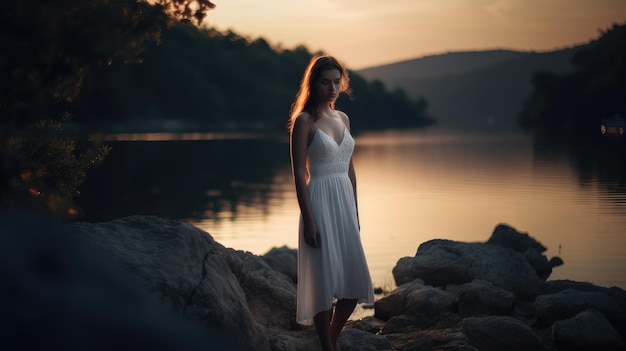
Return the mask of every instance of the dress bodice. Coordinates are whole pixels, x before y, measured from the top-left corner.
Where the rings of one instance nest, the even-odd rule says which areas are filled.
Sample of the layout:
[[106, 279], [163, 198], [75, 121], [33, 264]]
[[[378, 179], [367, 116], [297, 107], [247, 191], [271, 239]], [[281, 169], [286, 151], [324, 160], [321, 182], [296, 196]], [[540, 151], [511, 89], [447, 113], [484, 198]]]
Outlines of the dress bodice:
[[339, 173], [347, 173], [351, 157], [354, 149], [355, 143], [348, 129], [344, 125], [342, 140], [338, 143], [319, 128], [316, 129], [312, 142], [308, 147], [308, 152], [310, 172], [312, 178], [320, 176], [331, 175]]

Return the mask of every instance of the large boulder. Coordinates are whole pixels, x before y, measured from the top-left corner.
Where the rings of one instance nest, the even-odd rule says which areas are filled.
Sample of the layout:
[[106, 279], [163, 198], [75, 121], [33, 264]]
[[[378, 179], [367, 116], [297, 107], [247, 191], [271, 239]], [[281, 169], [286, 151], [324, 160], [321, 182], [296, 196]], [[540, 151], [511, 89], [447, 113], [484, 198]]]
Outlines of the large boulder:
[[341, 350], [346, 351], [380, 351], [393, 350], [391, 342], [384, 336], [371, 333], [357, 329], [353, 328], [343, 330], [338, 341]]
[[624, 313], [614, 299], [607, 295], [601, 292], [595, 292], [579, 291], [567, 289], [555, 294], [543, 295], [538, 296], [535, 302], [537, 323], [539, 328], [543, 328], [551, 326], [555, 321], [567, 319], [573, 317], [579, 313], [588, 309], [594, 309], [602, 313], [611, 321], [620, 323], [625, 320]]
[[273, 269], [289, 277], [293, 283], [297, 283], [297, 264], [298, 256], [297, 249], [292, 249], [286, 246], [273, 248], [262, 256], [263, 260]]
[[561, 321], [557, 321], [553, 326], [553, 334], [555, 343], [560, 350], [623, 350], [625, 345], [623, 341], [618, 333], [603, 314], [594, 309], [590, 309], [582, 312], [571, 318]]
[[232, 273], [229, 261], [230, 253], [207, 233], [191, 225], [154, 216], [132, 216], [104, 223], [74, 223], [71, 227], [96, 244], [136, 278], [142, 285], [165, 301], [173, 309], [223, 335], [228, 335], [243, 345], [263, 350], [269, 348], [268, 340], [262, 330], [257, 324], [246, 302], [246, 296], [236, 276]]
[[380, 299], [375, 302], [375, 317], [383, 320], [387, 320], [392, 317], [400, 315], [405, 313], [407, 309], [407, 298], [410, 293], [421, 289], [425, 287], [424, 283], [420, 280], [416, 280], [399, 286], [389, 294]]
[[535, 271], [530, 265], [523, 254], [511, 249], [483, 243], [465, 243], [439, 239], [426, 242], [420, 245], [415, 256], [401, 258], [392, 270], [396, 284], [399, 286], [415, 279], [422, 279], [427, 285], [438, 286], [445, 286], [449, 284], [460, 285], [476, 279], [487, 281], [496, 286], [512, 292], [517, 296], [530, 295], [537, 289], [541, 282]]
[[463, 322], [462, 332], [469, 338], [469, 344], [482, 351], [499, 351], [503, 350], [516, 351], [526, 351], [530, 350], [539, 351], [546, 351], [555, 350], [551, 346], [532, 330], [530, 326], [514, 318], [505, 316], [490, 316], [486, 317], [468, 317]]
[[[212, 333], [205, 327], [182, 316], [179, 309], [172, 311], [125, 269], [113, 263], [110, 255], [103, 252], [75, 228], [47, 218], [23, 213], [2, 213], [0, 217], [0, 304], [1, 315], [0, 348], [27, 350], [151, 350], [207, 350], [211, 349], [234, 350], [239, 349], [233, 341], [224, 334]], [[146, 247], [130, 232], [130, 240], [135, 250], [127, 249], [130, 255], [122, 261], [133, 260], [132, 253], [153, 250], [154, 246]], [[189, 294], [177, 303], [187, 307], [188, 314], [194, 309], [184, 301], [196, 301], [201, 292], [194, 297]], [[246, 312], [224, 316], [230, 320], [238, 318], [245, 323]], [[138, 263], [154, 264], [140, 254], [136, 258]], [[250, 339], [255, 336], [249, 331], [238, 331], [239, 335]], [[200, 273], [194, 280], [180, 284], [196, 285], [200, 278]], [[158, 252], [152, 252], [158, 256], [164, 256]], [[165, 276], [168, 269], [162, 267]]]
[[273, 327], [285, 330], [293, 330], [299, 328], [296, 322], [296, 291], [291, 280], [286, 276], [274, 270], [260, 257], [249, 252], [227, 249], [228, 255], [225, 256], [231, 271], [237, 279], [245, 295], [248, 307], [257, 323], [267, 327]]
[[563, 261], [558, 257], [554, 257], [548, 261], [546, 256], [541, 254], [547, 250], [543, 245], [526, 233], [520, 233], [515, 229], [505, 224], [498, 224], [494, 230], [491, 237], [486, 243], [512, 249], [524, 255], [530, 264], [535, 270], [538, 276], [545, 281], [551, 274], [553, 267], [562, 265]]
[[455, 294], [458, 298], [458, 313], [463, 317], [495, 315], [504, 315], [510, 313], [514, 306], [515, 302], [515, 296], [510, 292], [494, 285], [489, 282], [481, 280], [472, 280], [474, 281], [459, 286], [453, 285], [448, 286], [446, 290]]
[[510, 248], [520, 253], [524, 253], [530, 250], [540, 252], [545, 252], [547, 249], [540, 243], [526, 233], [521, 233], [509, 225], [503, 224], [498, 224], [494, 229], [490, 238], [487, 242], [489, 244]]
[[621, 310], [626, 312], [626, 291], [623, 289], [615, 286], [610, 288], [598, 286], [587, 282], [580, 282], [568, 280], [551, 280], [542, 284], [537, 294], [540, 295], [549, 295], [558, 293], [567, 290], [572, 290], [584, 292], [599, 292], [611, 297], [619, 305]]
[[414, 289], [407, 294], [406, 303], [406, 312], [410, 314], [418, 315], [438, 315], [447, 312], [456, 312], [459, 299], [454, 295], [440, 288], [436, 288], [431, 286], [427, 286], [420, 289]]

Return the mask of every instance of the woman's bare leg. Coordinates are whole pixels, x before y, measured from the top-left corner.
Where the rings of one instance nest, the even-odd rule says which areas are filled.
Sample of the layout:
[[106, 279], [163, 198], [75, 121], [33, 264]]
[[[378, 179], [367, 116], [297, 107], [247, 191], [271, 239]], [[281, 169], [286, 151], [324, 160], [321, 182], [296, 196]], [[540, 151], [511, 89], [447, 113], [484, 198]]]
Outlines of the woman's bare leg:
[[332, 344], [338, 351], [338, 341], [339, 335], [347, 321], [350, 316], [354, 310], [358, 299], [339, 299], [336, 304], [335, 309], [330, 326], [330, 336]]
[[332, 309], [320, 312], [314, 316], [314, 324], [320, 340], [323, 351], [334, 351], [334, 345], [331, 340], [330, 327], [330, 323], [332, 316]]

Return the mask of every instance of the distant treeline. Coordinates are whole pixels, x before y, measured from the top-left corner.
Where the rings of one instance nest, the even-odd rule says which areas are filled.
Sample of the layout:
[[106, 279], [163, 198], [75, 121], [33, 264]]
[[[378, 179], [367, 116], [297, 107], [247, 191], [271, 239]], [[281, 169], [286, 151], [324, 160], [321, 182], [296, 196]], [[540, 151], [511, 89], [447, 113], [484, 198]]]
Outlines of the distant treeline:
[[575, 70], [570, 73], [558, 75], [551, 72], [536, 72], [532, 79], [534, 91], [525, 104], [519, 120], [521, 126], [539, 136], [548, 136], [552, 138], [591, 137], [600, 136], [601, 124], [617, 124], [623, 127], [626, 115], [626, 24], [620, 24], [602, 32], [599, 38], [586, 45], [575, 53], [572, 60]]
[[[248, 39], [230, 31], [225, 33], [210, 29], [200, 29], [191, 24], [177, 23], [162, 33], [160, 44], [148, 46], [140, 63], [112, 65], [87, 77], [80, 98], [80, 116], [88, 117], [92, 123], [105, 127], [113, 123], [123, 128], [138, 131], [163, 127], [166, 120], [173, 129], [240, 130], [255, 129], [284, 131], [289, 112], [305, 68], [313, 54], [303, 46], [292, 49], [274, 48], [263, 39]], [[402, 90], [388, 91], [381, 82], [369, 82], [352, 71], [350, 75], [353, 92], [353, 100], [343, 94], [337, 103], [337, 108], [342, 109], [355, 119], [354, 126], [356, 130], [416, 127], [422, 127], [432, 123], [426, 116], [426, 101], [422, 99], [412, 100]]]

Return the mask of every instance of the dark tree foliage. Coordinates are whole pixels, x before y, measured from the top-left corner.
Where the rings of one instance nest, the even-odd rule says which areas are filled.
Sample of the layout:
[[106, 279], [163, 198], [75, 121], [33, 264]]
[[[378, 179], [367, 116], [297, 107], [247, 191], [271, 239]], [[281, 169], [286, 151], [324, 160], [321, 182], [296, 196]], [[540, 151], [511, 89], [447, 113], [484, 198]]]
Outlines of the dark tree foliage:
[[209, 10], [213, 9], [216, 5], [208, 0], [155, 0], [154, 2], [161, 5], [166, 11], [168, 13], [172, 15], [176, 18], [180, 18], [184, 22], [195, 20], [198, 25], [200, 26], [206, 17]]
[[572, 62], [576, 69], [572, 74], [558, 75], [548, 72], [536, 72], [532, 80], [534, 91], [526, 103], [520, 117], [520, 123], [522, 127], [538, 135], [554, 137], [577, 137], [592, 138], [600, 135], [600, 125], [607, 121], [623, 120], [626, 114], [626, 47], [626, 24], [621, 24], [601, 32], [600, 37], [575, 53]]
[[[132, 131], [152, 131], [161, 127], [159, 121], [174, 120], [178, 130], [239, 130], [250, 129], [284, 133], [287, 118], [305, 68], [313, 54], [303, 45], [290, 50], [273, 47], [262, 38], [252, 39], [240, 36], [233, 32], [221, 32], [179, 23], [163, 32], [160, 45], [154, 45], [147, 49], [141, 64], [112, 67], [101, 75], [86, 79], [85, 88], [81, 94], [81, 106], [85, 109], [81, 114], [95, 117], [94, 123], [114, 120], [117, 125]], [[356, 130], [392, 128], [421, 127], [433, 122], [425, 116], [426, 103], [422, 100], [415, 102], [402, 91], [388, 92], [381, 82], [368, 82], [352, 71], [351, 80], [354, 100], [343, 95], [336, 105], [358, 120], [354, 125]]]
[[[77, 110], [77, 101], [86, 76], [114, 65], [140, 61], [145, 41], [159, 41], [161, 29], [170, 25], [173, 19], [164, 14], [164, 7], [173, 4], [180, 6], [197, 2], [204, 6], [199, 8], [203, 14], [211, 6], [206, 1], [176, 0], [163, 1], [157, 6], [135, 0], [38, 0], [24, 1], [14, 0], [3, 3], [0, 19], [0, 43], [4, 49], [0, 56], [0, 195], [0, 206], [4, 208], [27, 204], [31, 208], [66, 215], [71, 210], [71, 198], [78, 193], [76, 188], [84, 181], [86, 170], [100, 162], [109, 153], [109, 148], [96, 142], [86, 142], [77, 131], [80, 119], [68, 126], [70, 112]], [[184, 11], [176, 14], [181, 18], [189, 15], [200, 19], [201, 14]]]

